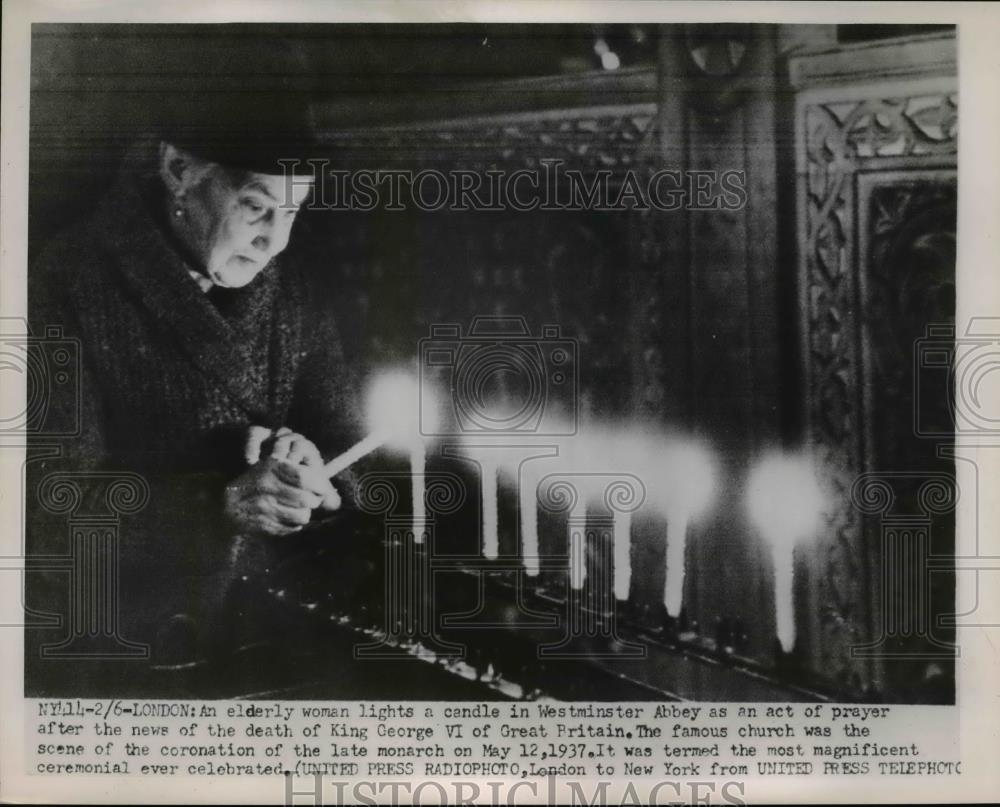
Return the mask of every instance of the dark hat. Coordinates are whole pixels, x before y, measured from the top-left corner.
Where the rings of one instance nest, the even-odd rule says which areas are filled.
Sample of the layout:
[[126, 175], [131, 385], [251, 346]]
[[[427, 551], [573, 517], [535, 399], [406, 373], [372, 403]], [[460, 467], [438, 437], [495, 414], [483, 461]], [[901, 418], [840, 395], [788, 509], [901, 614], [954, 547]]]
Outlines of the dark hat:
[[312, 82], [303, 60], [282, 40], [263, 40], [256, 37], [212, 42], [205, 53], [198, 55], [187, 73], [190, 78], [187, 87], [179, 87], [165, 105], [158, 132], [163, 139], [199, 157], [230, 167], [271, 174], [288, 172], [311, 174], [314, 169], [306, 161], [323, 155], [317, 142], [310, 109], [313, 97]]

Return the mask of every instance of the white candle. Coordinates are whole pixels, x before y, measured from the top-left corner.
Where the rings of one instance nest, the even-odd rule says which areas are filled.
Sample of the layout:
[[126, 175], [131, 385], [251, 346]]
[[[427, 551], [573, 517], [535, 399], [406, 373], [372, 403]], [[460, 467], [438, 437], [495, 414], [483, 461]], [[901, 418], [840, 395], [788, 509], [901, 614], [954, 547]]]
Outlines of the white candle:
[[794, 648], [796, 633], [793, 592], [794, 586], [794, 548], [790, 546], [780, 546], [774, 545], [772, 549], [772, 560], [774, 565], [775, 577], [776, 633], [783, 650], [788, 653]]
[[331, 478], [346, 469], [365, 456], [380, 447], [390, 438], [386, 432], [376, 431], [370, 434], [346, 451], [326, 463], [324, 470], [327, 476]]
[[562, 443], [558, 463], [560, 468], [572, 474], [568, 479], [568, 488], [575, 497], [568, 515], [567, 543], [569, 558], [569, 581], [571, 589], [578, 591], [582, 589], [587, 578], [586, 553], [587, 504], [592, 492], [591, 485], [586, 474], [591, 471], [595, 457], [595, 442], [593, 438], [580, 433]]
[[620, 601], [628, 601], [632, 578], [631, 547], [632, 513], [642, 505], [646, 497], [645, 481], [650, 479], [650, 439], [641, 429], [618, 429], [610, 431], [599, 430], [590, 442], [591, 464], [594, 470], [609, 474], [604, 489], [605, 504], [611, 508], [613, 517], [612, 547], [613, 551], [613, 586], [615, 598]]
[[[384, 444], [409, 454], [412, 483], [412, 529], [416, 543], [423, 543], [426, 527], [425, 491], [426, 449], [421, 433], [419, 392], [423, 393], [424, 400], [433, 403], [429, 388], [420, 390], [415, 380], [407, 372], [393, 371], [380, 375], [369, 390], [368, 407], [369, 435], [345, 452], [329, 461], [324, 468], [331, 477]], [[433, 405], [429, 405], [429, 414], [434, 412]]]
[[657, 500], [667, 521], [666, 571], [664, 589], [664, 606], [671, 617], [678, 617], [683, 607], [687, 536], [690, 521], [703, 513], [714, 499], [717, 475], [714, 461], [707, 448], [685, 438], [673, 438], [660, 443], [657, 450], [661, 457]]
[[570, 575], [570, 586], [575, 590], [582, 590], [586, 577], [585, 539], [586, 529], [586, 499], [582, 494], [570, 512], [568, 529], [569, 535]]
[[540, 571], [538, 524], [538, 513], [537, 490], [539, 481], [535, 472], [523, 468], [521, 488], [519, 492], [519, 502], [522, 542], [522, 557], [526, 574], [532, 577], [537, 576]]
[[630, 554], [631, 542], [631, 511], [624, 511], [615, 510], [614, 514], [613, 535], [614, 559], [614, 588], [616, 600], [624, 601], [628, 600], [631, 584], [632, 571]]
[[794, 647], [796, 636], [794, 605], [794, 552], [797, 544], [814, 534], [819, 525], [821, 514], [825, 508], [825, 499], [819, 487], [811, 459], [805, 456], [787, 456], [775, 453], [764, 458], [751, 472], [747, 488], [747, 503], [751, 518], [769, 544], [774, 571], [776, 634], [783, 650], [790, 653]]
[[668, 615], [675, 618], [679, 616], [683, 603], [683, 591], [685, 576], [686, 536], [688, 520], [679, 510], [668, 516], [667, 524], [666, 573], [664, 593], [664, 602]]
[[410, 459], [412, 483], [412, 510], [413, 522], [412, 526], [414, 539], [417, 544], [423, 544], [426, 525], [425, 491], [426, 451], [423, 441], [419, 439], [413, 439], [410, 445]]
[[482, 520], [482, 553], [486, 559], [495, 560], [499, 553], [498, 513], [498, 468], [496, 462], [485, 458], [480, 462], [481, 474]]

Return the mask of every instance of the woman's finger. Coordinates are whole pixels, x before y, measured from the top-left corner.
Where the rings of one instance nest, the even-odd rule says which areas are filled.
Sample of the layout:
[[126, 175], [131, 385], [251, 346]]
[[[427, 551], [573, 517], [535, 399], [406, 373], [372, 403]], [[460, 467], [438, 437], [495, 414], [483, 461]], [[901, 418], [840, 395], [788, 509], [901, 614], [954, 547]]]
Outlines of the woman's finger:
[[310, 440], [302, 438], [302, 458], [301, 463], [311, 468], [316, 469], [322, 468], [324, 464], [322, 456], [317, 446]]
[[319, 506], [322, 509], [330, 511], [336, 510], [340, 508], [342, 504], [342, 499], [338, 491], [331, 485], [330, 490], [326, 496], [324, 496]]
[[324, 497], [319, 494], [299, 487], [292, 486], [280, 480], [276, 480], [269, 497], [282, 506], [297, 508], [307, 508], [312, 509], [318, 507]]
[[288, 485], [310, 491], [324, 497], [331, 491], [332, 485], [321, 469], [317, 469], [304, 465], [294, 465], [287, 462], [276, 462], [274, 469], [276, 478]]
[[279, 506], [275, 506], [273, 513], [274, 518], [282, 525], [288, 527], [298, 528], [308, 524], [311, 517], [311, 508], [298, 508]]
[[266, 534], [277, 537], [290, 535], [301, 530], [301, 525], [295, 526], [291, 526], [283, 524], [275, 518], [269, 517], [261, 517], [258, 523], [258, 529]]
[[287, 460], [295, 435], [290, 431], [282, 435], [277, 436], [271, 448], [270, 457], [274, 459], [283, 460]]
[[320, 456], [318, 450], [313, 443], [300, 435], [296, 434], [292, 439], [287, 460], [293, 464], [298, 464], [315, 465], [315, 460], [311, 458]]
[[248, 465], [255, 465], [259, 460], [263, 444], [271, 435], [271, 430], [265, 427], [253, 425], [248, 429], [247, 438], [245, 446], [245, 459]]

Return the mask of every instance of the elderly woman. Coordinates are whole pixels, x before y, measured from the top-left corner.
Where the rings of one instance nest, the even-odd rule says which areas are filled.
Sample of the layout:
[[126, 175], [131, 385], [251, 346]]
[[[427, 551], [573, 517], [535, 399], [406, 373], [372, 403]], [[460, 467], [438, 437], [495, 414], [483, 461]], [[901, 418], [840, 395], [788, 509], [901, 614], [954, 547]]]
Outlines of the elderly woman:
[[[98, 498], [109, 471], [141, 474], [151, 491], [146, 507], [121, 519], [117, 639], [99, 642], [98, 655], [132, 657], [147, 645], [152, 666], [196, 665], [233, 640], [232, 585], [260, 568], [246, 559], [271, 542], [291, 540], [318, 512], [339, 509], [341, 496], [322, 471], [322, 459], [351, 444], [357, 423], [353, 393], [331, 318], [318, 302], [304, 268], [279, 263], [314, 180], [292, 173], [286, 160], [302, 156], [297, 121], [285, 116], [283, 133], [240, 125], [202, 131], [204, 142], [178, 136], [158, 141], [144, 171], [124, 175], [90, 218], [48, 246], [29, 272], [29, 315], [35, 334], [55, 325], [80, 345], [80, 396], [53, 397], [45, 430], [57, 434], [79, 430], [79, 436], [63, 441], [35, 438], [35, 446], [59, 445], [28, 464], [29, 552], [63, 556], [69, 551], [66, 517], [33, 502], [49, 476], [70, 471]], [[37, 609], [68, 614], [61, 630], [28, 630], [28, 664], [63, 639], [74, 617], [65, 579], [32, 592]], [[66, 653], [72, 679], [92, 668]]]

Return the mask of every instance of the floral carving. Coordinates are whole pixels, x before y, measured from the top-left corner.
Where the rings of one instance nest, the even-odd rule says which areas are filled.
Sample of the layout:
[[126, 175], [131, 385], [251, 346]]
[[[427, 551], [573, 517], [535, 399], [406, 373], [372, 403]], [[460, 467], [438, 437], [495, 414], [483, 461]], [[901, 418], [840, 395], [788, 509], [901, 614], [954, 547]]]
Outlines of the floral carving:
[[600, 170], [625, 171], [639, 163], [653, 133], [655, 104], [640, 104], [609, 112], [599, 112], [592, 109], [565, 110], [562, 114], [506, 115], [471, 121], [462, 119], [431, 125], [350, 132], [332, 136], [331, 145], [343, 156], [415, 164], [445, 164], [449, 167], [481, 171], [499, 163], [515, 163], [518, 168], [536, 168], [548, 161], [564, 161], [570, 167], [586, 172]]
[[[830, 672], [840, 685], [864, 688], [872, 684], [872, 672], [850, 654], [850, 648], [863, 640], [867, 629], [863, 529], [859, 516], [849, 505], [852, 482], [865, 470], [862, 397], [864, 370], [860, 365], [861, 323], [856, 315], [859, 297], [858, 272], [867, 271], [867, 256], [858, 256], [854, 218], [856, 211], [864, 227], [865, 212], [856, 210], [855, 175], [872, 160], [888, 157], [903, 158], [902, 167], [915, 168], [952, 161], [957, 150], [957, 95], [945, 94], [821, 103], [804, 107], [799, 114], [804, 140], [800, 145], [805, 161], [800, 214], [805, 218], [805, 239], [802, 249], [807, 354], [808, 416], [812, 441], [822, 463], [837, 507], [828, 520], [826, 536], [818, 552], [818, 580], [823, 637], [815, 644], [813, 666]], [[877, 214], [866, 225], [879, 227]]]

